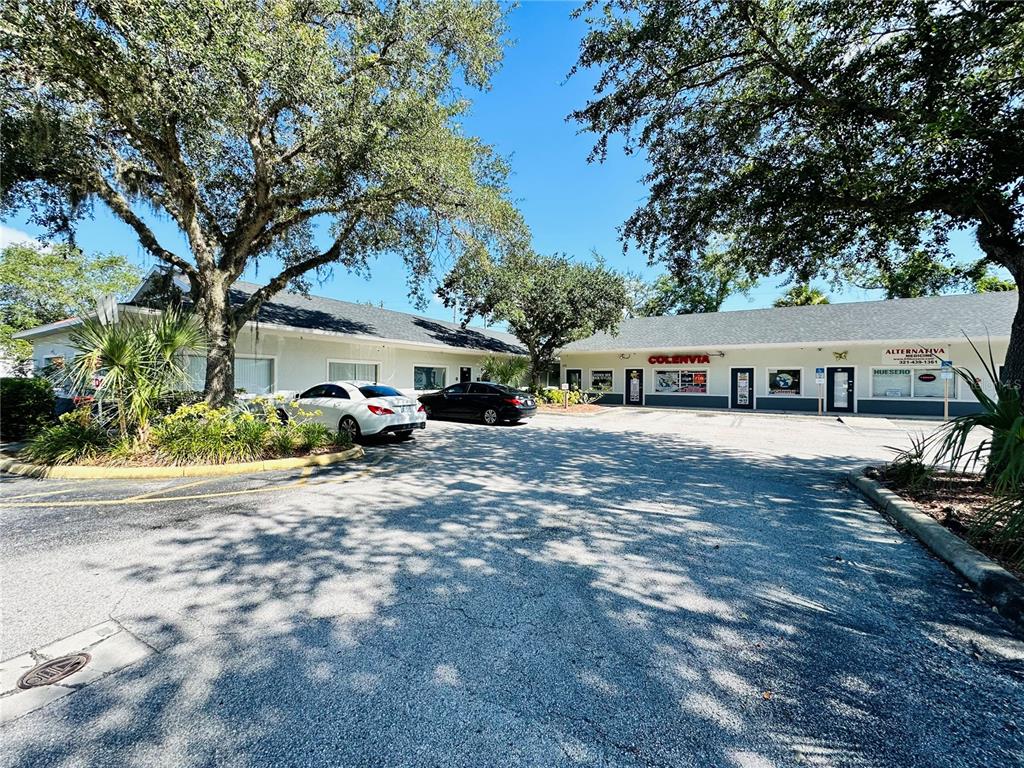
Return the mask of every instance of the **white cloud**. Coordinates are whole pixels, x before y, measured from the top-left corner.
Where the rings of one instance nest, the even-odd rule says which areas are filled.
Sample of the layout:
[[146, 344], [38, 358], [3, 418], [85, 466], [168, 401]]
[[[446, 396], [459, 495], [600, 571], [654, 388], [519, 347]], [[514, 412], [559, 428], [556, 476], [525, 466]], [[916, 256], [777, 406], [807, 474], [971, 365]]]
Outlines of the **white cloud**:
[[0, 223], [0, 247], [6, 247], [13, 244], [28, 243], [37, 246], [42, 247], [43, 243], [36, 238], [25, 232], [2, 223]]

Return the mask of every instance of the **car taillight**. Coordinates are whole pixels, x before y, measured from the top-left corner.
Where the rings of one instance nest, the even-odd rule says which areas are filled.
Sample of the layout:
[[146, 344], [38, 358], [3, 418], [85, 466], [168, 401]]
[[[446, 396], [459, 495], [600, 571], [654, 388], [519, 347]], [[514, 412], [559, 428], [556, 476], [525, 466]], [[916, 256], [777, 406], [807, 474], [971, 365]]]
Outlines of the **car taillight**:
[[422, 404], [418, 406], [417, 412], [425, 412], [425, 408]]
[[519, 406], [523, 404], [522, 400], [516, 397], [509, 398], [504, 398], [503, 402], [512, 405]]
[[395, 412], [389, 408], [370, 404], [366, 405], [372, 414], [379, 415], [393, 415]]

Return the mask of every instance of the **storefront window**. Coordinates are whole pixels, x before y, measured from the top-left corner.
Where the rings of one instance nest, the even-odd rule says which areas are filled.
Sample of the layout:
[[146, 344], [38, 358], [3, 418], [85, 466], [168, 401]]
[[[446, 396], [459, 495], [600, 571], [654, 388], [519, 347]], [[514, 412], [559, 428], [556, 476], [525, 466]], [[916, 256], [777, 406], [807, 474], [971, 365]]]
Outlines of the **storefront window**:
[[[941, 378], [940, 368], [915, 370], [913, 386], [913, 396], [919, 398], [943, 398], [945, 393], [945, 383]], [[949, 382], [949, 397], [955, 397], [955, 380]]]
[[613, 372], [610, 370], [593, 370], [591, 373], [591, 389], [595, 391], [607, 392], [612, 390], [613, 384]]
[[708, 374], [706, 370], [678, 369], [659, 369], [654, 372], [654, 391], [658, 393], [678, 393], [707, 394]]
[[446, 385], [446, 378], [447, 370], [445, 367], [423, 366], [414, 366], [414, 389], [419, 390], [435, 390], [444, 388]]
[[328, 365], [328, 380], [333, 381], [363, 381], [376, 382], [378, 378], [378, 368], [376, 364], [371, 363], [332, 361]]
[[[274, 379], [274, 360], [270, 358], [246, 358], [236, 357], [234, 361], [234, 375], [236, 391], [252, 394], [268, 394], [273, 391]], [[205, 388], [206, 360], [203, 356], [190, 355], [185, 358], [185, 367], [189, 382], [189, 388], [195, 391], [201, 391]]]
[[801, 392], [802, 370], [797, 368], [786, 369], [768, 368], [768, 391], [769, 395], [780, 395], [799, 396]]
[[872, 370], [872, 384], [871, 389], [872, 397], [878, 398], [889, 397], [911, 397], [912, 370], [908, 368], [880, 368]]

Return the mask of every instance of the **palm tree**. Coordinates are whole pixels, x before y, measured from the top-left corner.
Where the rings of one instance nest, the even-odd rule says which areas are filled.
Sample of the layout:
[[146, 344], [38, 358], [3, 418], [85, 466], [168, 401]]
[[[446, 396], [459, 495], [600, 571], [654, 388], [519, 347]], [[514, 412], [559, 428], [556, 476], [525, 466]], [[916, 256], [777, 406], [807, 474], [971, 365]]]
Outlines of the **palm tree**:
[[77, 351], [66, 371], [69, 382], [76, 391], [94, 389], [98, 401], [114, 405], [119, 432], [123, 437], [133, 432], [141, 439], [145, 440], [158, 400], [188, 382], [184, 354], [205, 350], [206, 340], [202, 327], [195, 316], [170, 308], [154, 318], [127, 316], [114, 323], [104, 323], [96, 318], [87, 318], [71, 336], [70, 345]]
[[491, 355], [484, 360], [481, 367], [484, 378], [491, 381], [515, 388], [519, 387], [529, 372], [530, 364], [528, 358], [520, 356], [499, 356]]
[[828, 296], [818, 288], [805, 284], [799, 284], [793, 286], [782, 296], [775, 301], [773, 307], [783, 307], [817, 305], [822, 305], [830, 303]]

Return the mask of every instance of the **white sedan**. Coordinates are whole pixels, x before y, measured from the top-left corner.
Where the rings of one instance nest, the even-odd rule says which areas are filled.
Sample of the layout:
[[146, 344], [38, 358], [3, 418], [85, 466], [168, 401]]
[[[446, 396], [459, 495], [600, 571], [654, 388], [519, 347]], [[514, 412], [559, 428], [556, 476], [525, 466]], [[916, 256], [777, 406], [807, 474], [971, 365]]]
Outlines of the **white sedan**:
[[336, 381], [319, 384], [290, 399], [286, 396], [278, 411], [283, 418], [307, 418], [321, 423], [334, 430], [348, 433], [353, 440], [363, 437], [391, 433], [402, 439], [408, 439], [416, 429], [425, 429], [426, 413], [418, 402], [390, 386], [365, 382]]

